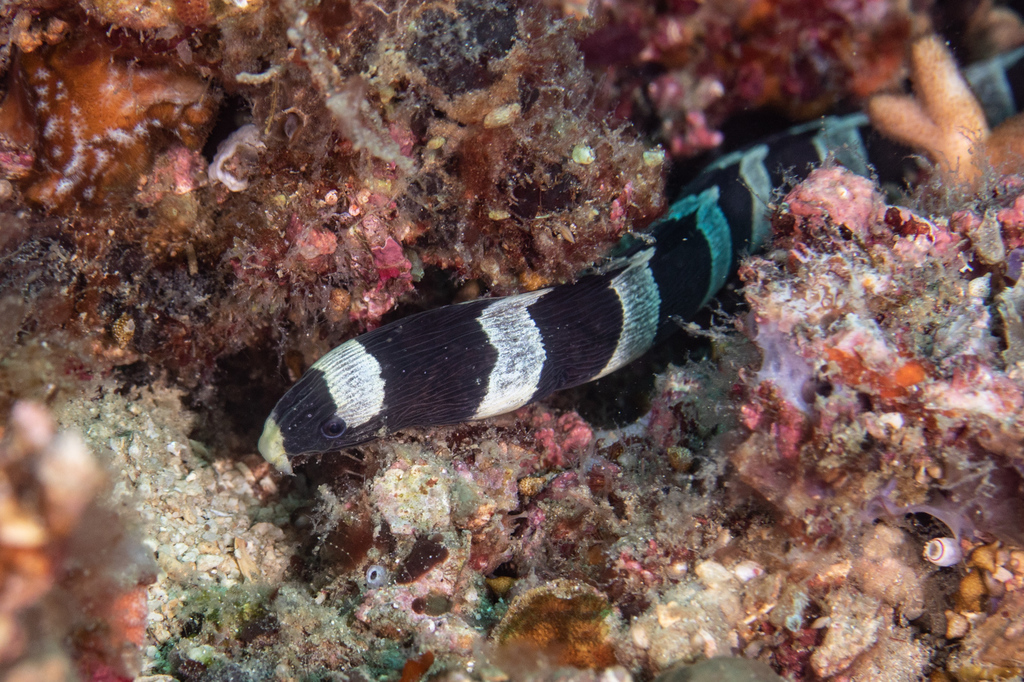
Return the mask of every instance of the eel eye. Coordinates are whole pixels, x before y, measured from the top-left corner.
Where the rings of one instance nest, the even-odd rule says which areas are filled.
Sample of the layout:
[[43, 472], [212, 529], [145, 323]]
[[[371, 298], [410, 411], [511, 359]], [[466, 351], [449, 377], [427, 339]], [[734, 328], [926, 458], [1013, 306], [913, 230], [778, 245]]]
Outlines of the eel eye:
[[332, 416], [321, 424], [320, 430], [323, 436], [328, 439], [335, 439], [340, 437], [345, 433], [347, 426], [344, 420], [337, 416]]

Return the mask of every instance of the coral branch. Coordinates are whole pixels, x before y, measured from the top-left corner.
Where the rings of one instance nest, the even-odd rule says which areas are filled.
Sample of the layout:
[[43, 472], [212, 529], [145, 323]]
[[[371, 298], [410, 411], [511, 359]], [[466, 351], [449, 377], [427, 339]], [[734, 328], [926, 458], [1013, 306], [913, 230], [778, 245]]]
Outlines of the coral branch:
[[878, 95], [869, 101], [868, 112], [875, 126], [888, 136], [921, 150], [937, 165], [944, 176], [970, 185], [979, 177], [982, 166], [980, 151], [990, 132], [982, 109], [961, 76], [949, 51], [935, 35], [916, 41], [911, 50], [911, 66], [915, 97], [888, 95]]

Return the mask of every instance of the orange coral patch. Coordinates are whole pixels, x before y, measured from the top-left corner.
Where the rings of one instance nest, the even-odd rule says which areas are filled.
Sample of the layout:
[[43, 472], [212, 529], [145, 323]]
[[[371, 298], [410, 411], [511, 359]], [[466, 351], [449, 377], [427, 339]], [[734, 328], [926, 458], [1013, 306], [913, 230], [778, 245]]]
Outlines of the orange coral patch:
[[841, 379], [848, 385], [870, 387], [877, 396], [883, 399], [893, 399], [905, 397], [908, 389], [926, 379], [926, 369], [916, 361], [907, 362], [891, 374], [880, 372], [865, 366], [863, 359], [859, 355], [835, 348], [827, 350], [828, 359], [838, 367]]
[[21, 72], [11, 75], [15, 80], [23, 78], [34, 107], [36, 159], [32, 181], [26, 192], [29, 199], [51, 208], [79, 201], [99, 202], [110, 192], [133, 190], [140, 175], [148, 170], [154, 152], [171, 136], [193, 149], [199, 149], [216, 108], [216, 99], [204, 80], [172, 65], [169, 59], [148, 58], [141, 63], [104, 42], [101, 36], [86, 35], [81, 38], [21, 55]]
[[1008, 119], [993, 131], [986, 143], [986, 149], [992, 166], [1001, 173], [1021, 173], [1024, 169], [1024, 115], [1019, 114]]
[[427, 672], [433, 663], [434, 657], [433, 652], [427, 651], [417, 658], [408, 659], [404, 665], [401, 675], [400, 682], [418, 682]]
[[925, 368], [919, 363], [911, 360], [896, 370], [894, 377], [896, 384], [903, 388], [908, 388], [924, 381], [927, 375]]

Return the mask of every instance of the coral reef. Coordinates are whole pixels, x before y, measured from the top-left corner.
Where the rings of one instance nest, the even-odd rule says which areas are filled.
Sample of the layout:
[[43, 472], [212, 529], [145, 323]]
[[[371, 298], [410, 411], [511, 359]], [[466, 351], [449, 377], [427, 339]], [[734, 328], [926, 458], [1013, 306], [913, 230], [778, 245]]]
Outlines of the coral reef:
[[[59, 217], [24, 216], [24, 227], [5, 242], [5, 253], [17, 260], [29, 252], [45, 254], [39, 267], [61, 270], [57, 285], [31, 291], [32, 308], [51, 307], [51, 315], [32, 317], [40, 335], [60, 330], [107, 342], [90, 353], [99, 370], [140, 361], [192, 388], [211, 378], [234, 354], [255, 349], [267, 362], [287, 353], [294, 373], [345, 336], [377, 325], [396, 306], [432, 305], [455, 297], [459, 286], [500, 294], [566, 281], [600, 257], [626, 232], [641, 228], [661, 210], [662, 155], [624, 126], [609, 123], [592, 101], [594, 82], [575, 43], [587, 28], [579, 20], [554, 20], [544, 7], [462, 3], [449, 9], [402, 7], [382, 13], [369, 7], [331, 12], [290, 3], [272, 7], [259, 4], [150, 3], [131, 21], [122, 2], [59, 10], [25, 10], [18, 14], [24, 33], [7, 67], [7, 94], [0, 110], [0, 163], [17, 201], [39, 202]], [[198, 153], [215, 141], [220, 151], [210, 159]], [[5, 286], [22, 288], [26, 281], [13, 273]], [[128, 318], [135, 323], [130, 339], [123, 331]], [[473, 27], [468, 41], [461, 38], [463, 24]], [[129, 210], [106, 211], [119, 202]]]
[[[653, 360], [600, 383], [596, 410], [574, 393], [488, 421], [406, 433], [310, 462], [283, 478], [254, 453], [259, 425], [284, 387], [330, 346], [392, 317], [445, 303], [567, 282], [660, 214], [667, 158], [682, 158], [785, 127], [753, 106], [804, 119], [897, 86], [906, 47], [929, 27], [928, 3], [769, 0], [688, 2], [337, 2], [21, 0], [0, 7], [4, 90], [0, 122], [0, 446], [0, 672], [11, 679], [189, 681], [294, 679], [629, 681], [710, 674], [700, 661], [750, 659], [787, 679], [977, 680], [1021, 675], [1022, 519], [1024, 363], [1024, 184], [992, 154], [1013, 151], [1019, 125], [988, 132], [979, 118], [965, 120], [985, 141], [984, 191], [926, 209], [893, 205], [872, 182], [829, 166], [777, 197], [772, 250], [744, 264], [741, 291], [751, 313], [724, 327], [721, 315]], [[941, 168], [970, 169], [980, 157], [958, 117], [937, 116], [956, 81], [952, 60], [936, 43], [920, 43], [911, 66], [918, 97], [874, 100], [931, 119], [922, 147]], [[980, 1], [962, 31], [968, 52], [1010, 47], [1016, 39], [1008, 10]], [[622, 387], [649, 371], [659, 373], [652, 389]]]

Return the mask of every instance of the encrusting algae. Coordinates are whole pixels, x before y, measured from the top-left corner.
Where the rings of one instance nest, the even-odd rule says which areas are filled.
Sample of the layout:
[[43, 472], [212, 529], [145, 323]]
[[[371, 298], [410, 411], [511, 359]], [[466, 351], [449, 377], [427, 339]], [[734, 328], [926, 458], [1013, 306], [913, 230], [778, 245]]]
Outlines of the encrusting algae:
[[[962, 17], [888, 0], [645, 2], [324, 2], [86, 1], [55, 4], [21, 0], [1, 7], [0, 228], [0, 674], [5, 680], [193, 682], [325, 679], [406, 681], [709, 679], [736, 673], [767, 680], [984, 680], [1024, 675], [1024, 365], [1024, 186], [1018, 173], [1020, 118], [993, 125], [961, 79], [952, 54], [984, 56], [1014, 48], [1024, 36], [1013, 12], [983, 1]], [[865, 107], [881, 131], [927, 157], [908, 198], [829, 163], [777, 193], [770, 207], [773, 243], [743, 261], [738, 282], [686, 336], [603, 382], [490, 420], [410, 431], [307, 462], [284, 477], [256, 454], [258, 430], [278, 395], [330, 346], [402, 315], [462, 300], [527, 291], [569, 281], [662, 213], [665, 175], [703, 166], [691, 156], [774, 133], [848, 103]], [[951, 51], [929, 33], [938, 26], [955, 38]], [[915, 95], [895, 94], [908, 70]]]

